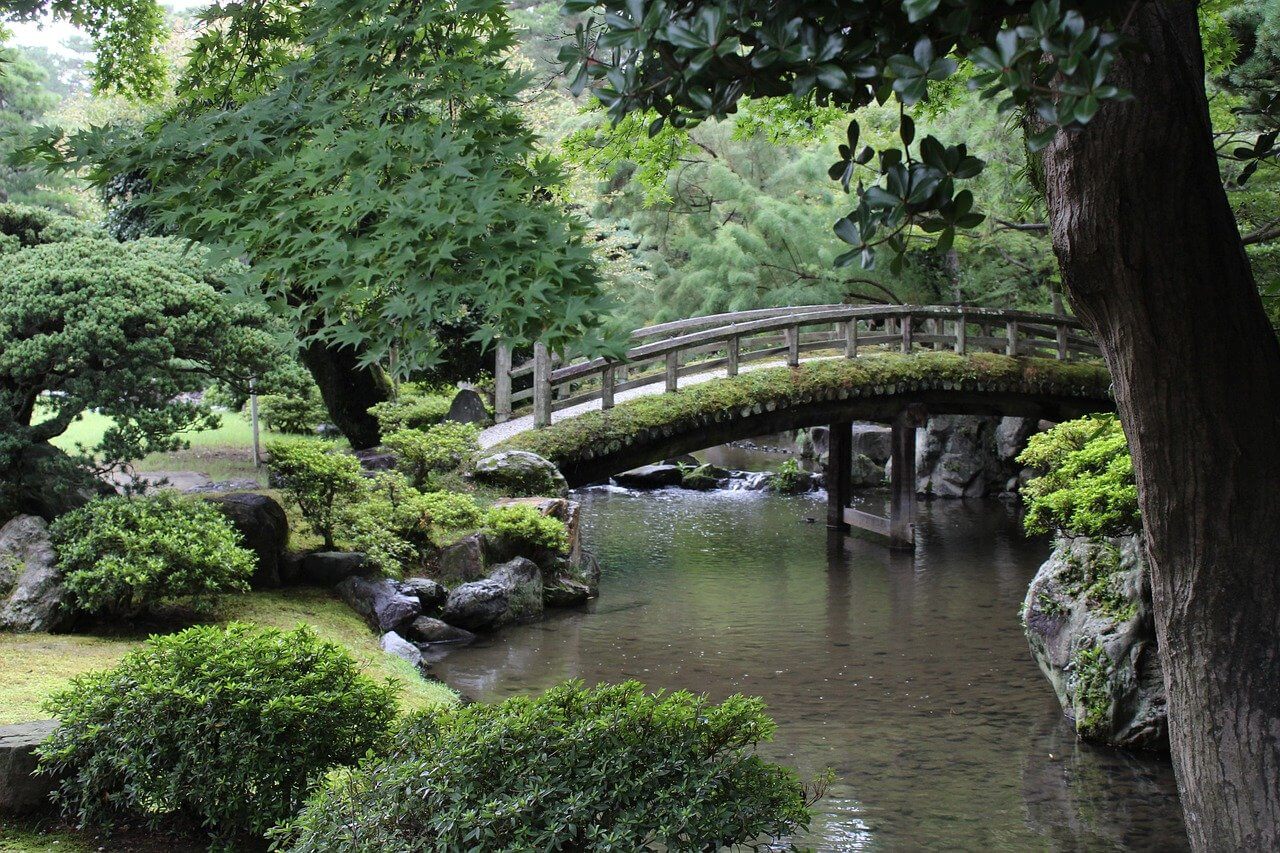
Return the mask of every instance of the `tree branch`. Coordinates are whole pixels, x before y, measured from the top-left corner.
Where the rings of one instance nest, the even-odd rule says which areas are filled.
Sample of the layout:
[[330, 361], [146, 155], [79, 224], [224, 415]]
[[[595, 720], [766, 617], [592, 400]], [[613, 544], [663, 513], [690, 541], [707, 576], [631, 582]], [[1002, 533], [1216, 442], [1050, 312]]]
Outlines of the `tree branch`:
[[995, 221], [1001, 226], [1006, 229], [1024, 232], [1039, 233], [1047, 233], [1050, 226], [1046, 223], [1019, 223], [1011, 222], [997, 218]]
[[1280, 237], [1280, 221], [1276, 221], [1266, 226], [1261, 227], [1249, 233], [1242, 236], [1242, 243], [1247, 246], [1266, 242]]

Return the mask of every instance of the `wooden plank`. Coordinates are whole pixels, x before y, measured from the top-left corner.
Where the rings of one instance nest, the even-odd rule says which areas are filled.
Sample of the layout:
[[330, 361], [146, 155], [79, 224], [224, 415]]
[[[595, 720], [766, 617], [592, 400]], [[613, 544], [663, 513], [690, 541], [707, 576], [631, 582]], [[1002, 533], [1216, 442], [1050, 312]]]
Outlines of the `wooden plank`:
[[800, 335], [798, 327], [792, 327], [784, 330], [784, 336], [787, 348], [787, 365], [791, 367], [797, 367], [799, 364], [799, 351]]
[[602, 409], [611, 409], [614, 405], [614, 367], [610, 366], [605, 368], [601, 378], [601, 393]]
[[856, 358], [859, 344], [858, 335], [858, 320], [851, 320], [844, 323], [845, 333], [845, 356], [848, 358]]
[[967, 340], [967, 322], [963, 317], [956, 321], [955, 352], [961, 355], [966, 355], [968, 343]]
[[739, 355], [740, 339], [737, 337], [731, 337], [727, 343], [728, 347], [727, 362], [727, 375], [733, 377], [738, 375], [739, 367]]
[[916, 494], [916, 419], [910, 412], [903, 412], [893, 421], [891, 437], [891, 491], [888, 535], [891, 548], [914, 549], [914, 521]]
[[1012, 320], [1007, 322], [1006, 327], [1006, 337], [1007, 339], [1006, 352], [1007, 356], [1016, 357], [1018, 354], [1018, 322]]
[[666, 392], [675, 392], [678, 387], [679, 351], [671, 351], [666, 354], [665, 364]]
[[890, 519], [846, 506], [843, 511], [843, 519], [845, 524], [851, 527], [875, 533], [886, 537], [890, 536]]
[[1063, 326], [1058, 326], [1056, 330], [1057, 359], [1063, 361], [1067, 360], [1069, 352], [1068, 347], [1067, 327]]
[[911, 315], [907, 315], [901, 318], [902, 331], [901, 334], [901, 353], [908, 354], [912, 351], [913, 342], [912, 338], [913, 332], [913, 324]]

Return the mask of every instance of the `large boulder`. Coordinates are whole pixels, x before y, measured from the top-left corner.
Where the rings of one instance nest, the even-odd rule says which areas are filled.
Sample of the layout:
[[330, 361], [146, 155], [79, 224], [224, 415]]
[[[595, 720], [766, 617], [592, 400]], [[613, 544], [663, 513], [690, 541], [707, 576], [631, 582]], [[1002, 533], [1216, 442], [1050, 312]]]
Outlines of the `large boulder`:
[[20, 515], [7, 522], [0, 530], [0, 629], [25, 632], [52, 631], [66, 626], [69, 619], [68, 598], [57, 563], [57, 557], [50, 539], [46, 522], [37, 515]]
[[48, 775], [35, 775], [38, 759], [35, 749], [56, 730], [57, 720], [43, 720], [4, 726], [0, 726], [0, 815], [21, 815], [52, 809], [50, 795], [59, 782], [56, 778]]
[[496, 580], [487, 579], [461, 584], [451, 590], [442, 612], [442, 617], [447, 623], [463, 627], [470, 631], [486, 631], [496, 629], [507, 622], [508, 600], [509, 591], [506, 585]]
[[395, 452], [380, 446], [353, 451], [353, 454], [360, 463], [363, 470], [369, 472], [378, 472], [394, 470], [398, 466], [399, 458]]
[[255, 588], [277, 587], [281, 585], [280, 563], [288, 543], [289, 528], [287, 515], [278, 502], [268, 496], [255, 493], [232, 493], [207, 497], [231, 522], [242, 538], [242, 545], [254, 552], [257, 559], [257, 567], [250, 583]]
[[876, 464], [882, 466], [891, 458], [892, 442], [892, 431], [890, 427], [880, 424], [865, 422], [855, 422], [852, 427], [851, 451], [855, 456], [860, 454], [867, 457]]
[[630, 471], [614, 475], [613, 480], [618, 486], [634, 489], [653, 489], [680, 485], [683, 478], [683, 472], [679, 466], [658, 464], [643, 466]]
[[1064, 537], [1057, 542], [1049, 559], [1040, 567], [1028, 591], [1023, 610], [1024, 629], [1034, 657], [1052, 685], [1078, 735], [1084, 740], [1132, 749], [1168, 751], [1166, 699], [1157, 648], [1146, 558], [1137, 536], [1108, 539]]
[[496, 567], [490, 577], [508, 588], [508, 621], [517, 622], [526, 622], [533, 621], [541, 617], [543, 612], [543, 582], [542, 571], [536, 563], [524, 557], [517, 557]]
[[458, 391], [452, 401], [448, 412], [445, 417], [446, 420], [483, 426], [491, 423], [492, 419], [483, 398], [473, 389], [463, 389]]
[[364, 554], [357, 552], [310, 552], [303, 557], [300, 565], [299, 578], [302, 582], [319, 586], [332, 586], [350, 577], [366, 572]]
[[476, 533], [463, 538], [441, 550], [437, 558], [437, 569], [440, 577], [453, 582], [468, 582], [478, 580], [487, 576], [489, 545], [483, 533]]
[[513, 496], [533, 496], [568, 497], [568, 483], [557, 467], [547, 459], [526, 451], [508, 450], [489, 454], [478, 460], [471, 476], [475, 481], [496, 487]]
[[402, 659], [416, 667], [422, 666], [422, 651], [395, 631], [390, 631], [382, 635], [380, 642], [380, 646], [384, 652], [391, 654]]
[[851, 487], [856, 489], [861, 488], [872, 488], [885, 485], [886, 471], [884, 467], [878, 464], [865, 454], [858, 453], [853, 455], [851, 463]]
[[418, 577], [407, 579], [400, 584], [401, 591], [407, 594], [416, 596], [424, 612], [433, 612], [442, 606], [447, 597], [447, 589], [437, 581], [427, 578]]
[[552, 608], [560, 608], [577, 606], [586, 603], [593, 595], [592, 589], [584, 581], [571, 577], [561, 576], [543, 587], [543, 602], [545, 607]]
[[399, 583], [387, 578], [368, 578], [360, 576], [351, 576], [337, 585], [337, 591], [344, 601], [365, 619], [374, 629], [385, 632], [393, 631], [410, 622], [422, 613], [422, 606], [417, 595], [410, 590], [406, 591]]
[[419, 616], [405, 630], [407, 637], [415, 643], [428, 644], [463, 644], [472, 642], [476, 637], [473, 633], [430, 616]]
[[1039, 430], [1039, 422], [1036, 418], [1013, 417], [1003, 417], [997, 424], [995, 437], [996, 445], [996, 454], [1000, 461], [1012, 465], [1016, 465], [1016, 458], [1025, 448], [1030, 437]]
[[700, 491], [706, 491], [715, 489], [726, 483], [730, 475], [728, 471], [712, 464], [707, 463], [688, 470], [683, 470], [681, 484], [682, 488]]
[[1016, 470], [999, 458], [996, 445], [996, 435], [999, 417], [943, 415], [930, 418], [927, 426], [917, 434], [917, 493], [934, 497], [957, 498], [982, 497], [1000, 493]]

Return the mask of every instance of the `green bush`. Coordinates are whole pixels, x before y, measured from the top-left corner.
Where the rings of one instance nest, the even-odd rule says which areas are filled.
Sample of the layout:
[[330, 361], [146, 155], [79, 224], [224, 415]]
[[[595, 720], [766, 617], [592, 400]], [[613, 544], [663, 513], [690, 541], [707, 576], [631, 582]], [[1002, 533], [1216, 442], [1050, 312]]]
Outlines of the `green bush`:
[[327, 421], [328, 413], [319, 396], [318, 391], [312, 386], [302, 396], [269, 394], [259, 396], [259, 414], [264, 425], [269, 429], [276, 432], [299, 435], [313, 434], [317, 426]]
[[214, 505], [164, 492], [151, 497], [98, 499], [55, 520], [51, 530], [65, 584], [77, 610], [128, 618], [160, 602], [185, 601], [200, 609], [208, 608], [222, 591], [246, 591], [255, 566], [255, 555], [240, 546], [240, 534]]
[[342, 504], [360, 493], [363, 480], [360, 463], [354, 456], [338, 451], [336, 443], [310, 440], [282, 440], [268, 443], [266, 447], [269, 456], [268, 468], [280, 481], [283, 488], [297, 503], [304, 517], [315, 532], [323, 538], [325, 549], [332, 550], [335, 546], [335, 533]]
[[480, 508], [469, 495], [449, 493], [424, 493], [414, 488], [404, 476], [397, 472], [385, 472], [366, 481], [361, 495], [341, 509], [340, 533], [358, 550], [364, 552], [368, 563], [387, 574], [401, 575], [405, 566], [423, 564], [427, 556], [439, 547], [442, 533], [478, 525], [482, 514]]
[[794, 494], [810, 490], [811, 477], [794, 459], [787, 459], [780, 467], [769, 482], [769, 489], [780, 494]]
[[1065, 422], [1045, 432], [1032, 436], [1018, 461], [1043, 473], [1025, 485], [1022, 493], [1027, 509], [1023, 525], [1029, 533], [1038, 534], [1058, 530], [1077, 535], [1104, 536], [1132, 533], [1141, 527], [1136, 482], [1126, 440], [1119, 421], [1111, 414]]
[[53, 696], [45, 707], [60, 720], [57, 730], [39, 749], [41, 770], [62, 778], [56, 796], [66, 814], [84, 826], [108, 826], [120, 820], [158, 826], [176, 819], [194, 820], [224, 842], [239, 833], [259, 835], [294, 813], [324, 772], [337, 765], [354, 764], [385, 737], [395, 713], [394, 692], [361, 674], [356, 663], [340, 646], [320, 640], [305, 626], [287, 633], [234, 624], [225, 628], [207, 626], [149, 639], [111, 670], [78, 676], [68, 689]]
[[510, 504], [492, 508], [485, 515], [485, 533], [503, 541], [520, 551], [543, 551], [553, 553], [562, 553], [568, 549], [568, 538], [566, 526], [557, 519], [545, 516], [535, 507], [524, 504]]
[[368, 410], [377, 419], [384, 434], [396, 432], [407, 429], [423, 430], [443, 421], [449, 410], [452, 400], [452, 394], [434, 393], [422, 390], [409, 383], [401, 384], [397, 399], [376, 404]]
[[429, 484], [432, 475], [456, 470], [471, 460], [478, 451], [478, 438], [479, 430], [475, 425], [452, 422], [443, 422], [424, 430], [406, 429], [383, 436], [383, 443], [398, 455], [400, 468], [420, 487]]
[[330, 780], [279, 835], [286, 849], [299, 853], [342, 851], [533, 850], [712, 850], [791, 832], [809, 821], [804, 788], [790, 770], [764, 761], [755, 752], [756, 745], [771, 738], [775, 728], [759, 700], [735, 696], [718, 705], [688, 693], [647, 694], [638, 682], [588, 689], [572, 681], [535, 698], [522, 698], [411, 717], [388, 756], [371, 760], [358, 770]]

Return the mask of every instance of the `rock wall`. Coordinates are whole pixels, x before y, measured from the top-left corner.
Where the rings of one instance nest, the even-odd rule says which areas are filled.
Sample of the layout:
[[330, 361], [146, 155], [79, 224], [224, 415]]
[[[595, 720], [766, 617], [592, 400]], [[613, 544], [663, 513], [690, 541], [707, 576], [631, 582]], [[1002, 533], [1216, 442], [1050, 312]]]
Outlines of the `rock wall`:
[[917, 493], [926, 496], [956, 498], [983, 497], [1016, 490], [1021, 467], [1015, 460], [1038, 425], [1034, 419], [944, 415], [930, 418], [927, 426], [917, 432]]
[[1023, 609], [1023, 623], [1033, 656], [1049, 680], [1081, 740], [1133, 749], [1168, 751], [1168, 738], [1165, 693], [1156, 641], [1146, 558], [1138, 536], [1110, 538], [1065, 537], [1058, 540], [1049, 559], [1041, 566], [1029, 588]]

